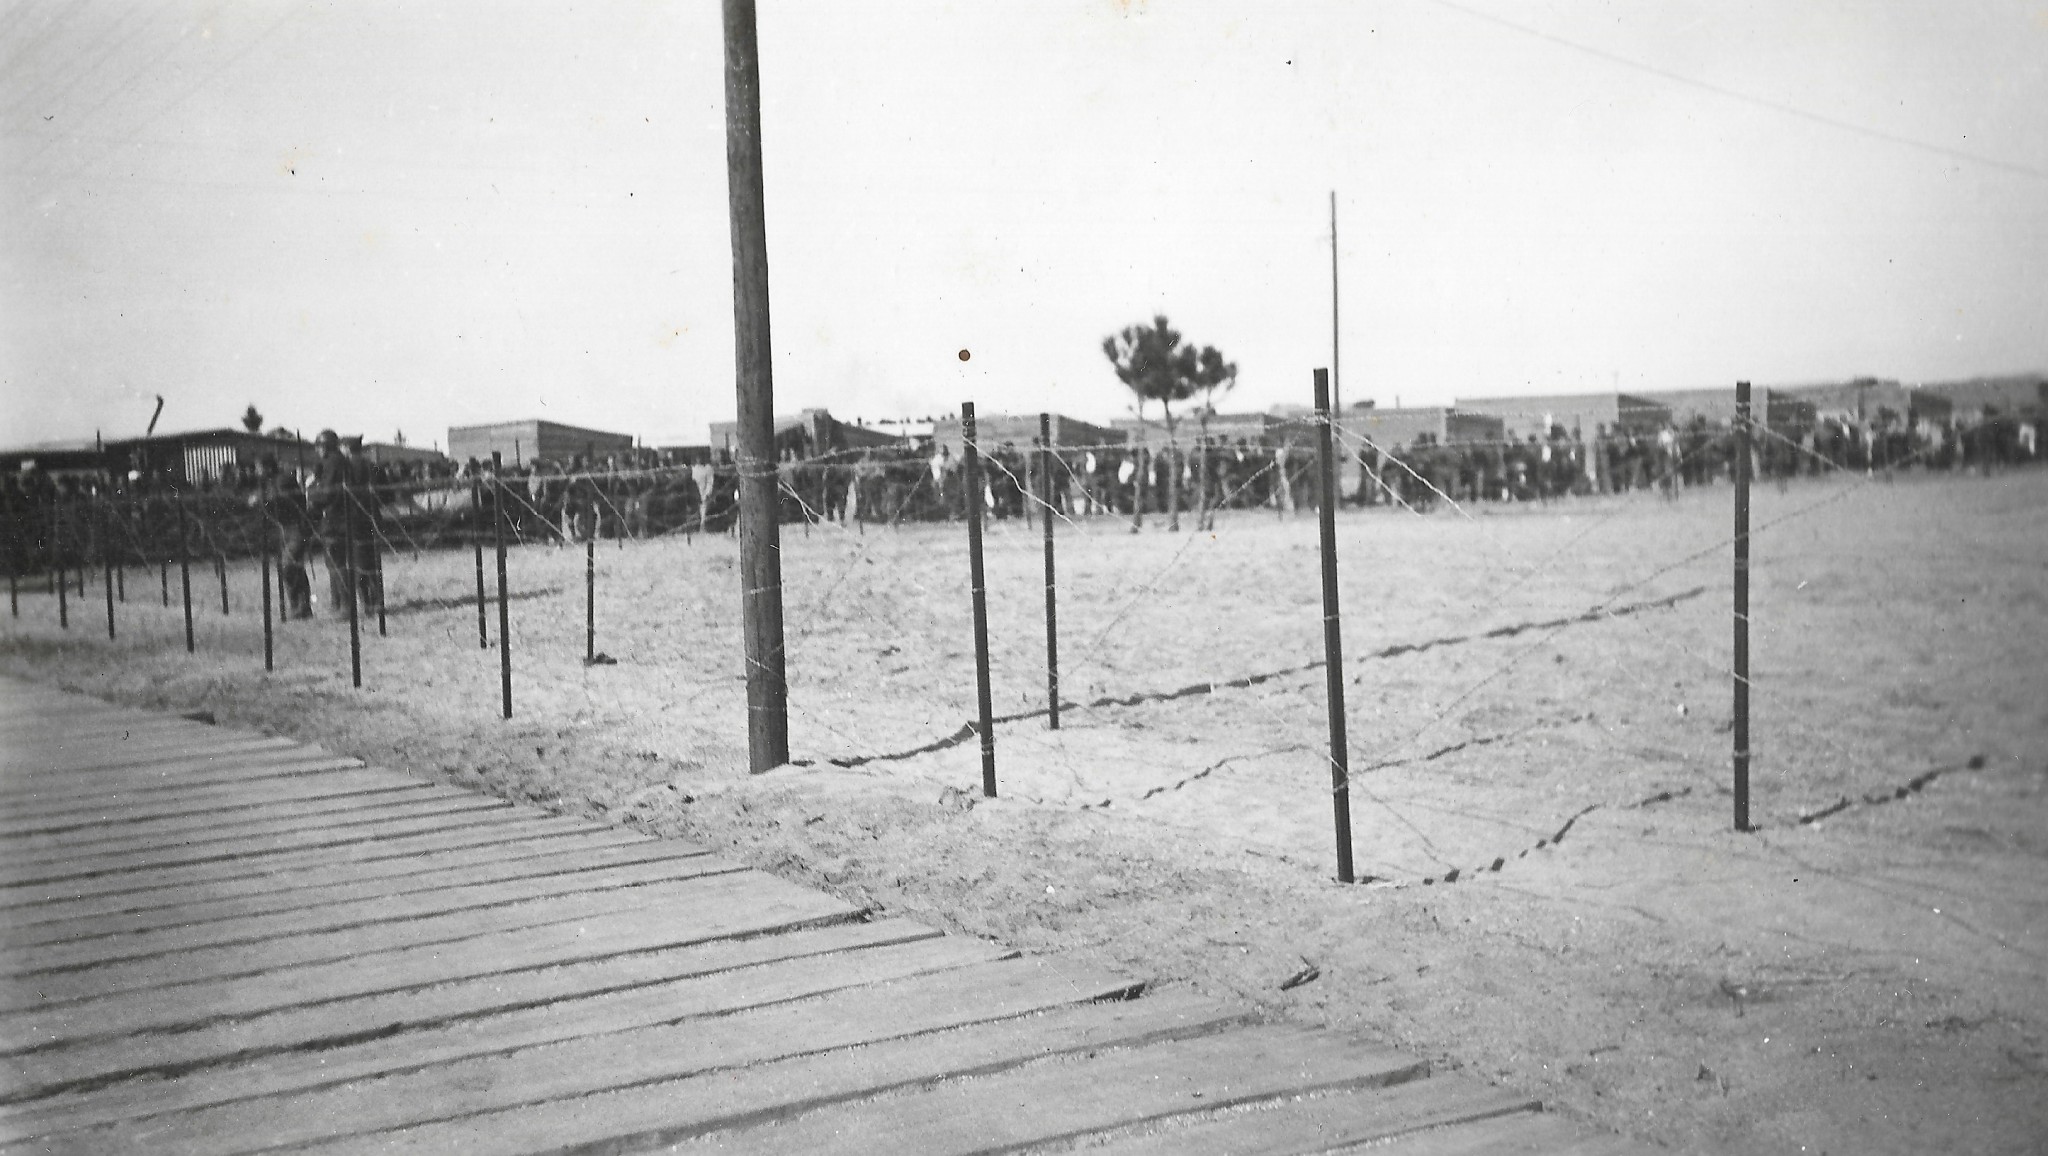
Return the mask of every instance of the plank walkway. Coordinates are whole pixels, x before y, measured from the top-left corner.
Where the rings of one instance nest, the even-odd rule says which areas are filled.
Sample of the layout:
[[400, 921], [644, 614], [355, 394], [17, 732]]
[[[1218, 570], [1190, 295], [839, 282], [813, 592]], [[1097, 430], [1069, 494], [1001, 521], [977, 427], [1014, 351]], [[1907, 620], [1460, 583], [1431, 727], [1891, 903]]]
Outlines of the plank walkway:
[[864, 911], [694, 847], [419, 781], [302, 744], [129, 709], [0, 678], [0, 1152], [629, 1152], [661, 1147], [742, 1152], [986, 1152], [1101, 1146], [1115, 1152], [1322, 1152], [1364, 1144], [1403, 1156], [1491, 1151], [1622, 1152], [1631, 1146], [1540, 1113], [1538, 1104], [1357, 1038], [1263, 1021], [1256, 1013], [1053, 958], [1033, 958]]

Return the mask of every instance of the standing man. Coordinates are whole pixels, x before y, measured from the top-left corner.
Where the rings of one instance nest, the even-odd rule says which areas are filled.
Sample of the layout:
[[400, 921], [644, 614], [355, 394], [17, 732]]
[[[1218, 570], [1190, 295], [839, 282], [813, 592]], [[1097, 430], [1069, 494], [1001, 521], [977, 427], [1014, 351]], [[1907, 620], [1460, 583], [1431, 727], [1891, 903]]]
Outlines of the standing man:
[[[375, 500], [371, 494], [350, 494], [351, 489], [369, 480], [361, 475], [359, 464], [344, 454], [338, 434], [325, 428], [316, 437], [315, 446], [319, 455], [308, 500], [309, 522], [318, 528], [329, 581], [332, 614], [345, 619], [349, 612], [349, 598], [361, 597], [364, 610], [374, 613], [381, 601], [381, 581], [374, 526], [357, 510], [357, 503]], [[352, 530], [355, 541], [356, 590], [349, 590], [347, 549]]]
[[342, 453], [338, 435], [332, 429], [323, 429], [316, 436], [314, 444], [317, 456], [307, 497], [309, 521], [319, 535], [321, 551], [328, 576], [330, 595], [329, 614], [346, 619], [351, 593], [348, 588], [345, 553], [348, 530], [346, 485], [349, 479], [349, 463]]
[[274, 458], [266, 457], [262, 465], [269, 516], [278, 531], [280, 579], [284, 594], [282, 616], [288, 619], [312, 618], [311, 590], [307, 566], [315, 538], [305, 496], [296, 476], [282, 472]]

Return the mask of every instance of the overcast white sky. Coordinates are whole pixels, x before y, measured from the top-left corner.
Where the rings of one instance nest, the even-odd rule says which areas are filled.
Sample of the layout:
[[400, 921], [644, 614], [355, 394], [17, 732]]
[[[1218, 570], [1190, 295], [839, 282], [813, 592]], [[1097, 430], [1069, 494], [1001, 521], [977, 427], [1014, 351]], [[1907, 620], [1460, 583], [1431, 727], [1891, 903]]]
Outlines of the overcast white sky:
[[[1916, 381], [2048, 368], [2048, 5], [2034, 0], [1682, 0], [1660, 3], [1385, 0], [1379, 3], [763, 2], [760, 27], [778, 410], [823, 404], [842, 417], [925, 416], [972, 398], [984, 410], [1113, 416], [1129, 406], [1099, 349], [1103, 335], [1159, 311], [1242, 367], [1232, 409], [1308, 400], [1310, 369], [1330, 361], [1328, 194], [1339, 195], [1344, 398], [1441, 404], [1458, 395], [1813, 381], [1868, 373]], [[0, 7], [0, 442], [140, 433], [160, 392], [165, 430], [231, 425], [251, 401], [274, 423], [436, 442], [451, 424], [535, 416], [689, 442], [733, 411], [732, 324], [717, 3], [466, 3], [29, 0]]]

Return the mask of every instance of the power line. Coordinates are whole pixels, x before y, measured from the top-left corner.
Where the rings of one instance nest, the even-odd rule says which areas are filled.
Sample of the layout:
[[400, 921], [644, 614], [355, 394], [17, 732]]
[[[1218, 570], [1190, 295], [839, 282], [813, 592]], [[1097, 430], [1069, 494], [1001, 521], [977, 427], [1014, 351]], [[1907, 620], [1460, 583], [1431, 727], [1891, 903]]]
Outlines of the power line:
[[2048, 179], [2048, 170], [2018, 162], [1963, 150], [1823, 114], [1703, 80], [1568, 39], [1448, 0], [1427, 0], [1433, 5], [1614, 64], [1725, 98], [1845, 132], [2036, 179]]

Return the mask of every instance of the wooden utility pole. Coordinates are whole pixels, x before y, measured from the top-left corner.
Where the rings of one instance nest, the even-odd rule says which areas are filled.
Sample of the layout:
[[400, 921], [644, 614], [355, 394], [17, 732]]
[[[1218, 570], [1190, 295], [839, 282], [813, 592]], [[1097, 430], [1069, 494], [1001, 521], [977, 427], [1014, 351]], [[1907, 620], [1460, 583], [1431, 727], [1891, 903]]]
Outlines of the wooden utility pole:
[[1333, 414], [1341, 416], [1342, 411], [1339, 372], [1339, 326], [1338, 243], [1336, 195], [1333, 189], [1330, 194], [1330, 212], [1332, 287], [1332, 354], [1330, 376], [1330, 408]]
[[788, 732], [773, 405], [771, 328], [760, 116], [759, 62], [754, 0], [723, 0], [729, 213], [734, 285], [741, 578], [750, 771], [758, 774], [788, 761]]

